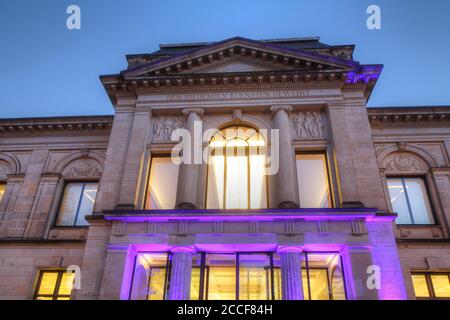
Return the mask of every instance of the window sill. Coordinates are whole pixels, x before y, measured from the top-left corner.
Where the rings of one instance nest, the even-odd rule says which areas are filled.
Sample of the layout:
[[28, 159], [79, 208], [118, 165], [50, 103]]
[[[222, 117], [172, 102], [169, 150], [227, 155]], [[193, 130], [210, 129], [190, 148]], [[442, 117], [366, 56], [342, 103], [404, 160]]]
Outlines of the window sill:
[[54, 226], [50, 230], [48, 237], [48, 239], [55, 240], [84, 240], [87, 238], [88, 228], [87, 226], [57, 226], [59, 227]]
[[441, 239], [445, 239], [443, 231], [441, 225], [397, 225], [396, 232], [396, 239], [418, 239], [422, 240]]

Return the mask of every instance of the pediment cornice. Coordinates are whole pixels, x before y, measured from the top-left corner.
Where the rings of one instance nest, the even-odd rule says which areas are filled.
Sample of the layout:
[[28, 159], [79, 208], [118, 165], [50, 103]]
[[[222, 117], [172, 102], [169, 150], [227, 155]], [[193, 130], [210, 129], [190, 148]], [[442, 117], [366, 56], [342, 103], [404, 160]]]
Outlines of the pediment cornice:
[[121, 72], [124, 78], [128, 79], [140, 77], [165, 76], [174, 76], [181, 73], [189, 73], [190, 70], [202, 69], [204, 66], [217, 63], [225, 59], [238, 57], [244, 59], [250, 59], [257, 63], [270, 64], [282, 70], [290, 69], [301, 70], [337, 70], [348, 71], [359, 67], [358, 62], [314, 52], [303, 51], [268, 43], [237, 37], [203, 47], [196, 50], [150, 62]]

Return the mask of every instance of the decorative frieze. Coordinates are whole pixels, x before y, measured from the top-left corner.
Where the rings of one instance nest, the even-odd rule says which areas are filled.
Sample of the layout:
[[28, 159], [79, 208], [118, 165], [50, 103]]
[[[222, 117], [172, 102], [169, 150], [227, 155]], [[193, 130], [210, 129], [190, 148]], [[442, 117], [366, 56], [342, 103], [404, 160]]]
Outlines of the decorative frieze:
[[325, 124], [322, 112], [304, 111], [300, 111], [291, 114], [292, 130], [292, 135], [294, 140], [305, 139], [317, 139], [326, 137], [325, 130]]
[[154, 142], [165, 142], [170, 141], [171, 135], [173, 131], [179, 128], [183, 127], [184, 122], [182, 118], [177, 116], [159, 116], [154, 118], [153, 129], [153, 136]]

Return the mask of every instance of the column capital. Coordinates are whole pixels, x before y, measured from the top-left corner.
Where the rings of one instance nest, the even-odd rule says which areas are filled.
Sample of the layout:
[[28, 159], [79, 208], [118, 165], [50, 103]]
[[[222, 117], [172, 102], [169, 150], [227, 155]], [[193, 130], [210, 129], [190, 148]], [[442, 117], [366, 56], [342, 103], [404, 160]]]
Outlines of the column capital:
[[170, 252], [175, 253], [186, 253], [195, 254], [196, 252], [196, 250], [194, 246], [174, 246], [170, 248]]
[[291, 112], [293, 109], [294, 108], [290, 105], [275, 105], [270, 108], [271, 112], [276, 113], [279, 111]]
[[284, 253], [302, 253], [304, 250], [304, 248], [299, 246], [287, 245], [279, 245], [277, 248], [277, 254]]
[[191, 108], [186, 108], [182, 110], [182, 113], [186, 116], [187, 116], [192, 112], [196, 113], [197, 114], [201, 117], [204, 115], [204, 110], [203, 108], [193, 107]]

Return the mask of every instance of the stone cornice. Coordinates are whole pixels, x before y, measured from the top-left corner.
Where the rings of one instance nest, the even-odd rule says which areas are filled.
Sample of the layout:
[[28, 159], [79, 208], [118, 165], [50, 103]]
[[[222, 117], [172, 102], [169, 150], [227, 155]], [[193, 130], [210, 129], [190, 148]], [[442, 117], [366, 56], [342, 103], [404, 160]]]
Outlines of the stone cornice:
[[55, 132], [88, 131], [110, 130], [113, 120], [113, 116], [85, 116], [81, 117], [50, 117], [48, 118], [0, 119], [0, 134], [15, 134], [26, 133]]
[[443, 127], [450, 126], [450, 107], [398, 107], [396, 108], [369, 108], [368, 110], [369, 120], [372, 127]]

